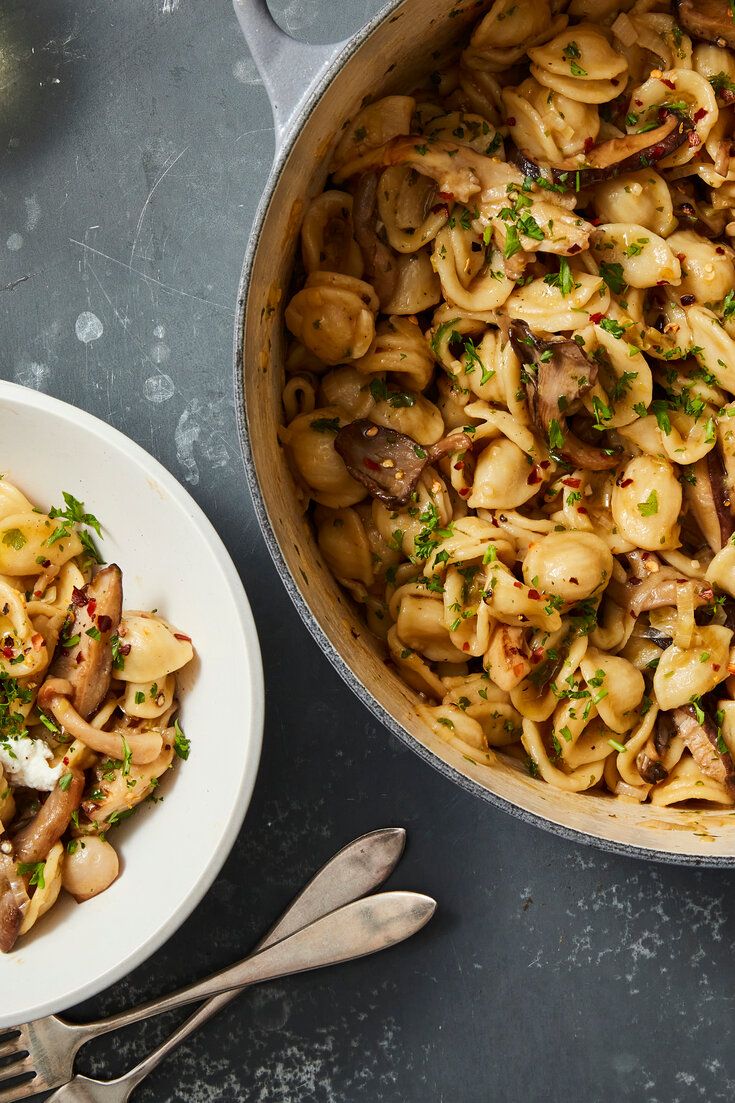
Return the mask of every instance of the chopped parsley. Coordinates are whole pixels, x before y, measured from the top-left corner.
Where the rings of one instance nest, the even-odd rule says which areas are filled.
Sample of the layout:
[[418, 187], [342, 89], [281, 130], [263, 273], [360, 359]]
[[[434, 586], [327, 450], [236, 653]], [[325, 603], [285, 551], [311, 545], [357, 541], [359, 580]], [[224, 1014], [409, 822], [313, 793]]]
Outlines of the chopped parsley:
[[658, 513], [658, 501], [657, 492], [653, 490], [645, 501], [638, 503], [637, 508], [642, 517], [647, 517], [655, 515]]
[[177, 719], [174, 724], [174, 740], [173, 745], [176, 755], [183, 760], [188, 760], [190, 752], [190, 741], [185, 735]]

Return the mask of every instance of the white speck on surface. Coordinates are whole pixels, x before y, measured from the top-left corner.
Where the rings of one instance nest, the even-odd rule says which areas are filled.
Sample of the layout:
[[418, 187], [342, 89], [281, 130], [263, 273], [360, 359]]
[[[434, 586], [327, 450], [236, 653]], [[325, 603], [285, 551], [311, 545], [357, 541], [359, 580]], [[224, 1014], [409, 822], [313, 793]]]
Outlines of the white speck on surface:
[[254, 61], [251, 56], [246, 56], [237, 60], [233, 66], [232, 72], [236, 80], [245, 85], [256, 85], [262, 83], [261, 79]]
[[206, 460], [211, 468], [220, 468], [229, 465], [230, 458], [223, 430], [231, 413], [233, 402], [222, 398], [209, 402], [203, 402], [198, 399], [191, 400], [180, 416], [175, 432], [175, 443], [178, 463], [183, 467], [185, 480], [192, 485], [197, 485], [200, 480], [200, 471], [195, 452], [195, 444], [202, 459]]
[[290, 34], [305, 30], [313, 25], [318, 17], [319, 7], [317, 0], [291, 0], [282, 12], [286, 29]]
[[170, 14], [176, 12], [179, 8], [180, 4], [180, 0], [163, 0], [163, 2], [161, 10], [163, 14]]
[[153, 335], [156, 339], [161, 340], [166, 337], [166, 328], [162, 325], [156, 325], [153, 331]]
[[38, 390], [44, 390], [51, 373], [50, 368], [47, 364], [34, 361], [21, 361], [16, 367], [14, 371], [14, 381], [20, 385]]
[[41, 208], [38, 200], [36, 194], [24, 198], [24, 202], [26, 210], [26, 231], [33, 232], [36, 228], [41, 216]]
[[147, 378], [144, 384], [144, 395], [147, 400], [155, 404], [159, 404], [167, 401], [172, 398], [175, 392], [175, 387], [172, 378], [164, 373]]
[[104, 331], [104, 327], [100, 319], [93, 313], [89, 311], [84, 311], [77, 317], [75, 325], [75, 330], [77, 338], [85, 344], [98, 340], [102, 335]]
[[23, 246], [23, 236], [16, 232], [12, 232], [6, 241], [7, 247], [10, 251], [19, 251]]
[[171, 351], [168, 345], [161, 343], [157, 343], [152, 347], [151, 354], [152, 361], [156, 364], [162, 364], [170, 358]]

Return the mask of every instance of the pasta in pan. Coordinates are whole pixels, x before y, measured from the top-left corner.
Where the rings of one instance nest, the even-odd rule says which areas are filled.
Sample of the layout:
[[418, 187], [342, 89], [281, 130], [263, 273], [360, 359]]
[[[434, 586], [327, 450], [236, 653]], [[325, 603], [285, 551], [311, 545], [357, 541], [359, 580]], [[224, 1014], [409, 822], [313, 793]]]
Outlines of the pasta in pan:
[[696, 801], [735, 805], [735, 37], [733, 5], [715, 0], [700, 11], [691, 0], [493, 0], [452, 64], [409, 91], [364, 105], [339, 137], [326, 190], [305, 211], [301, 256], [285, 318], [290, 337], [281, 440], [328, 566], [360, 606], [433, 732], [481, 767], [493, 770], [499, 753], [554, 787], [664, 806]]
[[117, 565], [104, 566], [90, 529], [101, 535], [100, 523], [71, 494], [64, 494], [64, 508], [40, 511], [12, 483], [0, 480], [0, 951], [7, 952], [53, 907], [63, 889], [82, 902], [104, 891], [118, 877], [118, 856], [107, 834], [151, 796], [176, 757], [188, 759], [189, 743], [177, 721], [177, 673], [193, 659], [192, 640], [153, 612], [123, 610], [122, 573]]

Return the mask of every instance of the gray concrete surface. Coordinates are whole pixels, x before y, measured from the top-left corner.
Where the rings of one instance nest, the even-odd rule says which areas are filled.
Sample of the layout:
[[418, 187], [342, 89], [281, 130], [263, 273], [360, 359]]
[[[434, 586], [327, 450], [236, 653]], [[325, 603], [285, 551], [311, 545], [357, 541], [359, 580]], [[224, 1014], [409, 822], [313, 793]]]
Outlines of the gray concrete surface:
[[[213, 891], [169, 943], [130, 977], [78, 1010], [100, 1014], [198, 977], [235, 959], [253, 943], [318, 863], [358, 832], [395, 822], [409, 828], [409, 850], [393, 884], [429, 891], [441, 902], [437, 919], [413, 942], [368, 962], [271, 985], [243, 996], [166, 1063], [135, 1096], [142, 1101], [285, 1103], [583, 1103], [729, 1101], [735, 1096], [735, 966], [735, 880], [729, 875], [643, 865], [568, 844], [514, 821], [454, 788], [386, 734], [350, 694], [318, 651], [284, 594], [262, 543], [243, 482], [231, 394], [230, 357], [236, 287], [250, 222], [268, 170], [273, 143], [268, 105], [227, 0], [2, 0], [0, 10], [0, 361], [4, 377], [66, 399], [114, 424], [156, 455], [187, 487], [220, 529], [249, 591], [262, 639], [268, 695], [265, 749], [255, 796], [239, 839]], [[361, 1], [290, 0], [279, 8], [286, 26], [315, 40], [344, 35], [362, 23], [378, 5]], [[169, 1019], [90, 1046], [79, 1064], [92, 1075], [115, 1075], [162, 1038], [172, 1024]]]

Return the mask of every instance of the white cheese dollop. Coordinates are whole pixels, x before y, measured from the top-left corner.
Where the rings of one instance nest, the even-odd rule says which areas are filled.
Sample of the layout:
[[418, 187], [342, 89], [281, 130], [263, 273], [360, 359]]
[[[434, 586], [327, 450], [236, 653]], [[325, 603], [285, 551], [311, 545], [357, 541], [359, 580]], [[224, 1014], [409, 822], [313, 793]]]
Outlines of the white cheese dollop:
[[51, 749], [42, 739], [34, 739], [27, 736], [0, 741], [0, 762], [7, 777], [14, 786], [23, 786], [33, 789], [47, 791], [54, 789], [62, 772], [63, 766], [49, 767], [48, 762], [53, 756]]

